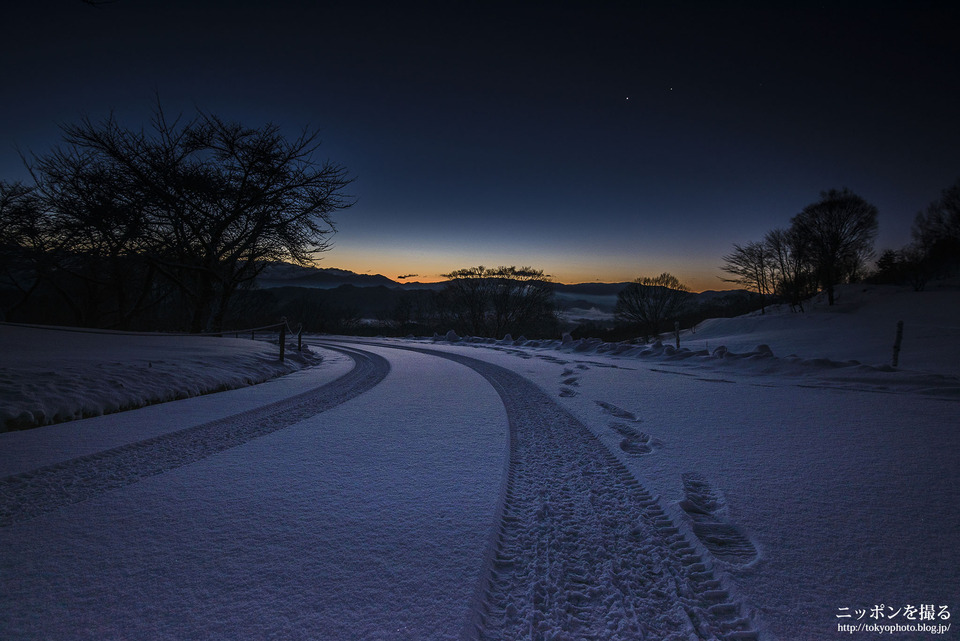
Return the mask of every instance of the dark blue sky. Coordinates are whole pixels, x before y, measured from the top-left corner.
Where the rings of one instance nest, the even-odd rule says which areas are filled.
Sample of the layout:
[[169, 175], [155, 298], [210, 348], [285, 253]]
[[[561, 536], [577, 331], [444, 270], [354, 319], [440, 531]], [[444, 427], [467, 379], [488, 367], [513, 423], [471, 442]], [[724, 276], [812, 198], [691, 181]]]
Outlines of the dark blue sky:
[[147, 121], [157, 94], [167, 111], [192, 112], [195, 106], [250, 125], [275, 122], [294, 135], [308, 124], [322, 131], [322, 155], [345, 165], [357, 178], [353, 188], [359, 204], [338, 216], [340, 231], [322, 265], [434, 280], [443, 272], [472, 265], [532, 264], [563, 282], [630, 279], [669, 270], [695, 289], [723, 288], [719, 266], [733, 243], [759, 239], [769, 229], [788, 225], [790, 218], [827, 188], [849, 187], [880, 208], [879, 248], [905, 245], [913, 216], [960, 175], [959, 11], [953, 3], [794, 3], [791, 9], [774, 8], [781, 3], [586, 2], [469, 3], [120, 0], [94, 8], [75, 0], [8, 5], [0, 32], [4, 72], [0, 119], [0, 179], [24, 177], [17, 149], [42, 153], [59, 139], [58, 123], [115, 113], [134, 126]]

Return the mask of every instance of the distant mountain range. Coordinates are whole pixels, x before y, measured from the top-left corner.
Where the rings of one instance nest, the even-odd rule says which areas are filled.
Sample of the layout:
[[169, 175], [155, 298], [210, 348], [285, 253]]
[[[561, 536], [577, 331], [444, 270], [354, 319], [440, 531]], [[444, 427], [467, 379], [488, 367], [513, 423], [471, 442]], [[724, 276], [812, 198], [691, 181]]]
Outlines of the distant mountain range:
[[392, 280], [382, 275], [359, 274], [346, 270], [331, 268], [323, 268], [303, 267], [286, 263], [271, 263], [260, 275], [257, 279], [258, 286], [265, 289], [284, 287], [300, 287], [316, 289], [330, 289], [345, 285], [352, 285], [358, 287], [375, 287], [379, 286], [394, 287], [402, 287], [401, 283]]
[[[273, 263], [264, 270], [257, 280], [258, 287], [265, 289], [296, 287], [314, 289], [334, 289], [345, 285], [362, 288], [379, 287], [404, 291], [429, 289], [438, 290], [447, 285], [445, 281], [432, 283], [410, 282], [398, 282], [380, 274], [360, 274], [344, 269], [303, 267], [285, 263]], [[617, 295], [629, 282], [607, 283], [554, 284], [555, 293], [559, 307], [570, 309], [597, 309], [604, 312], [613, 313]], [[745, 295], [744, 290], [706, 291], [694, 295], [698, 303], [707, 303], [719, 298]]]
[[[285, 263], [273, 263], [263, 271], [257, 280], [258, 286], [264, 289], [287, 287], [299, 287], [315, 289], [331, 289], [346, 285], [357, 287], [385, 287], [404, 290], [419, 289], [442, 289], [448, 281], [428, 283], [401, 281], [396, 281], [380, 274], [360, 274], [344, 269], [303, 267]], [[556, 293], [563, 298], [581, 298], [588, 301], [592, 298], [605, 299], [616, 296], [628, 283], [611, 283], [554, 284]]]

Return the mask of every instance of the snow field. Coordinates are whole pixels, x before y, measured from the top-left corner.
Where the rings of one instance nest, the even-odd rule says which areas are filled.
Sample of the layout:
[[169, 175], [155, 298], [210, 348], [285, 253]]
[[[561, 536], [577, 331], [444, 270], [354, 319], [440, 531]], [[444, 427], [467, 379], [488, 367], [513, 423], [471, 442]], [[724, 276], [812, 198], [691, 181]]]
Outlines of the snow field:
[[[465, 341], [325, 339], [321, 364], [258, 386], [0, 435], [0, 482], [56, 464], [99, 489], [85, 499], [0, 528], [0, 579], [0, 630], [11, 639], [213, 638], [437, 639], [470, 638], [847, 639], [837, 628], [839, 610], [930, 605], [960, 611], [960, 401], [960, 295], [869, 288], [843, 290], [838, 308], [710, 321], [682, 340], [685, 349], [582, 341]], [[202, 442], [200, 460], [181, 456], [194, 446], [172, 447], [176, 465], [116, 488], [99, 452], [155, 439], [172, 444], [185, 427], [218, 422], [243, 427], [239, 413], [277, 424], [277, 430], [222, 450]], [[387, 377], [358, 396], [324, 405], [319, 399], [351, 390], [352, 350], [371, 352], [390, 361]], [[888, 367], [894, 318], [907, 323], [900, 369]], [[321, 412], [297, 420], [293, 399], [327, 383], [309, 398]], [[482, 360], [459, 364], [411, 348]], [[51, 368], [70, 351], [35, 355]], [[12, 394], [31, 383], [29, 377], [11, 378]], [[96, 360], [89, 359], [85, 376], [97, 379]], [[18, 489], [0, 502], [23, 499]]]
[[951, 392], [937, 396], [880, 390], [875, 382], [848, 389], [812, 376], [759, 375], [747, 360], [701, 365], [524, 347], [436, 343], [433, 348], [486, 360], [520, 373], [553, 396], [590, 428], [654, 497], [713, 567], [723, 588], [735, 596], [765, 638], [786, 639], [834, 638], [838, 608], [869, 608], [876, 605], [930, 603], [956, 607], [960, 574], [960, 475], [955, 457], [960, 448], [960, 406]]
[[313, 356], [289, 351], [285, 363], [279, 363], [279, 347], [263, 341], [202, 336], [135, 335], [97, 331], [67, 330], [1, 324], [0, 332], [0, 429], [17, 429], [99, 415], [259, 383], [316, 362]]
[[805, 313], [793, 312], [785, 305], [770, 307], [762, 316], [759, 312], [736, 318], [707, 320], [697, 326], [695, 332], [685, 331], [681, 344], [693, 350], [706, 349], [711, 352], [721, 345], [736, 353], [751, 352], [757, 345], [768, 344], [776, 357], [796, 356], [805, 360], [826, 359], [835, 364], [853, 360], [868, 366], [887, 366], [891, 364], [898, 320], [904, 322], [904, 332], [898, 365], [901, 370], [960, 376], [960, 289], [950, 289], [916, 292], [909, 288], [873, 285], [843, 285], [837, 289], [836, 305], [828, 307], [824, 294], [805, 304]]

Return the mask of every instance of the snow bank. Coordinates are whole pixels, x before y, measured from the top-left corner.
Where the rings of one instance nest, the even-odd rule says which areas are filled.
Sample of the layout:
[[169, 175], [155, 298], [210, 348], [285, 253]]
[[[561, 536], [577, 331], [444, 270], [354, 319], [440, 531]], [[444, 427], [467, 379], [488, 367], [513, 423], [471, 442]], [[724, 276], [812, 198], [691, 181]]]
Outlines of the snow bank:
[[284, 363], [278, 360], [278, 346], [262, 341], [201, 336], [169, 336], [0, 325], [0, 353], [4, 354], [0, 368], [0, 430], [19, 429], [109, 413], [258, 383], [296, 370], [317, 361], [316, 355], [288, 350]]
[[[903, 617], [908, 608], [934, 608], [936, 629], [943, 630], [956, 618], [960, 580], [960, 469], [955, 463], [960, 444], [960, 344], [956, 320], [960, 299], [956, 291], [910, 292], [894, 288], [843, 288], [834, 309], [815, 304], [803, 315], [783, 310], [704, 323], [696, 332], [683, 334], [681, 350], [664, 343], [644, 345], [583, 340], [507, 342], [466, 338], [454, 344], [435, 341], [434, 349], [467, 354], [520, 372], [556, 398], [594, 433], [659, 503], [686, 538], [710, 564], [724, 591], [748, 614], [761, 640], [850, 638], [837, 624], [918, 624]], [[906, 323], [900, 368], [889, 366], [896, 321]]]
[[[676, 347], [672, 334], [650, 344], [630, 342], [608, 343], [592, 338], [574, 340], [567, 334], [561, 340], [530, 341], [523, 338], [513, 341], [458, 336], [458, 341], [468, 344], [505, 346], [579, 354], [605, 355], [667, 363], [688, 368], [736, 371], [744, 374], [811, 377], [833, 381], [834, 385], [859, 389], [912, 391], [947, 396], [960, 396], [960, 291], [955, 289], [921, 292], [890, 286], [849, 285], [838, 288], [836, 305], [829, 307], [822, 296], [807, 302], [805, 312], [792, 311], [785, 305], [734, 318], [711, 319], [681, 333], [680, 348]], [[897, 368], [891, 364], [898, 322], [904, 321], [903, 339]], [[434, 343], [446, 340], [435, 335]]]
[[804, 313], [792, 311], [785, 305], [768, 308], [763, 315], [759, 312], [731, 319], [710, 319], [682, 335], [682, 344], [695, 349], [711, 349], [722, 345], [734, 352], [748, 351], [758, 344], [768, 344], [777, 355], [811, 359], [826, 358], [835, 362], [855, 360], [868, 365], [887, 365], [891, 363], [898, 321], [904, 321], [904, 332], [898, 367], [902, 369], [960, 375], [960, 289], [950, 289], [916, 292], [908, 288], [878, 285], [844, 285], [837, 289], [835, 306], [828, 306], [824, 295], [806, 303]]

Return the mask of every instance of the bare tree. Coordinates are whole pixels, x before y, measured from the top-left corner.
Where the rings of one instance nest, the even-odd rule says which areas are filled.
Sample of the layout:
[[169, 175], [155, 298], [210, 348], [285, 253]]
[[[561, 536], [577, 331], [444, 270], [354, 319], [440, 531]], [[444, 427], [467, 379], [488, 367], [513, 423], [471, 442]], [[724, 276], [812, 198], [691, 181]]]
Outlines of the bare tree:
[[871, 256], [878, 227], [878, 209], [848, 189], [833, 190], [822, 192], [820, 201], [809, 205], [792, 219], [792, 227], [798, 237], [809, 249], [808, 257], [821, 287], [827, 291], [829, 304], [834, 305], [834, 286], [856, 277], [863, 266], [865, 260]]
[[553, 288], [544, 272], [527, 266], [518, 268], [512, 266], [498, 268], [491, 273], [492, 285], [492, 317], [494, 336], [499, 337], [510, 331], [525, 332], [553, 319]]
[[[168, 120], [159, 104], [148, 129], [133, 130], [122, 127], [113, 116], [99, 123], [87, 119], [64, 128], [64, 147], [37, 162], [36, 173], [52, 208], [65, 210], [77, 224], [74, 235], [87, 241], [91, 254], [102, 255], [133, 245], [133, 251], [148, 258], [156, 272], [175, 285], [190, 313], [190, 331], [221, 330], [231, 299], [240, 286], [251, 281], [269, 261], [281, 260], [310, 265], [317, 254], [329, 248], [329, 238], [335, 231], [332, 214], [353, 204], [343, 191], [352, 180], [341, 165], [313, 160], [319, 144], [316, 132], [305, 131], [297, 139], [287, 140], [276, 125], [251, 128], [201, 112], [190, 121]], [[80, 174], [87, 179], [70, 181]], [[117, 232], [103, 231], [112, 226]]]
[[77, 322], [84, 325], [124, 328], [148, 306], [148, 302], [159, 303], [154, 287], [156, 271], [150, 261], [147, 210], [144, 193], [126, 173], [117, 170], [116, 164], [91, 151], [63, 146], [38, 159], [32, 170], [38, 196], [42, 201], [46, 214], [46, 223], [56, 229], [56, 235], [65, 250], [60, 252], [54, 284], [78, 313]]
[[656, 335], [663, 331], [665, 322], [676, 318], [683, 310], [689, 298], [689, 289], [670, 273], [663, 273], [656, 277], [641, 277], [628, 285], [618, 294], [615, 312], [619, 320], [639, 326], [645, 337]]
[[811, 280], [806, 252], [806, 246], [792, 229], [775, 229], [767, 233], [764, 240], [771, 262], [772, 293], [789, 303], [791, 308], [803, 311], [803, 301], [810, 293]]
[[7, 183], [0, 180], [0, 284], [14, 295], [4, 298], [3, 306], [0, 310], [0, 319], [5, 319], [28, 300], [42, 282], [42, 274], [50, 270], [56, 238], [45, 218], [38, 198], [34, 189], [20, 183]]
[[440, 303], [442, 310], [451, 316], [451, 321], [455, 324], [457, 331], [478, 336], [486, 336], [489, 332], [489, 325], [487, 315], [491, 293], [490, 281], [488, 275], [490, 270], [481, 265], [476, 267], [465, 268], [443, 275], [449, 282], [442, 292]]
[[765, 313], [766, 296], [772, 292], [772, 257], [768, 247], [765, 243], [752, 241], [744, 245], [734, 244], [734, 252], [723, 257], [724, 265], [720, 268], [736, 277], [729, 279], [723, 279], [727, 282], [735, 283], [759, 294], [761, 306], [761, 313]]
[[549, 278], [543, 271], [528, 267], [503, 266], [493, 269], [480, 266], [459, 270], [443, 275], [451, 280], [440, 296], [441, 305], [449, 314], [459, 330], [472, 335], [501, 337], [507, 333], [545, 333], [553, 330], [557, 320], [553, 313], [553, 293]]

